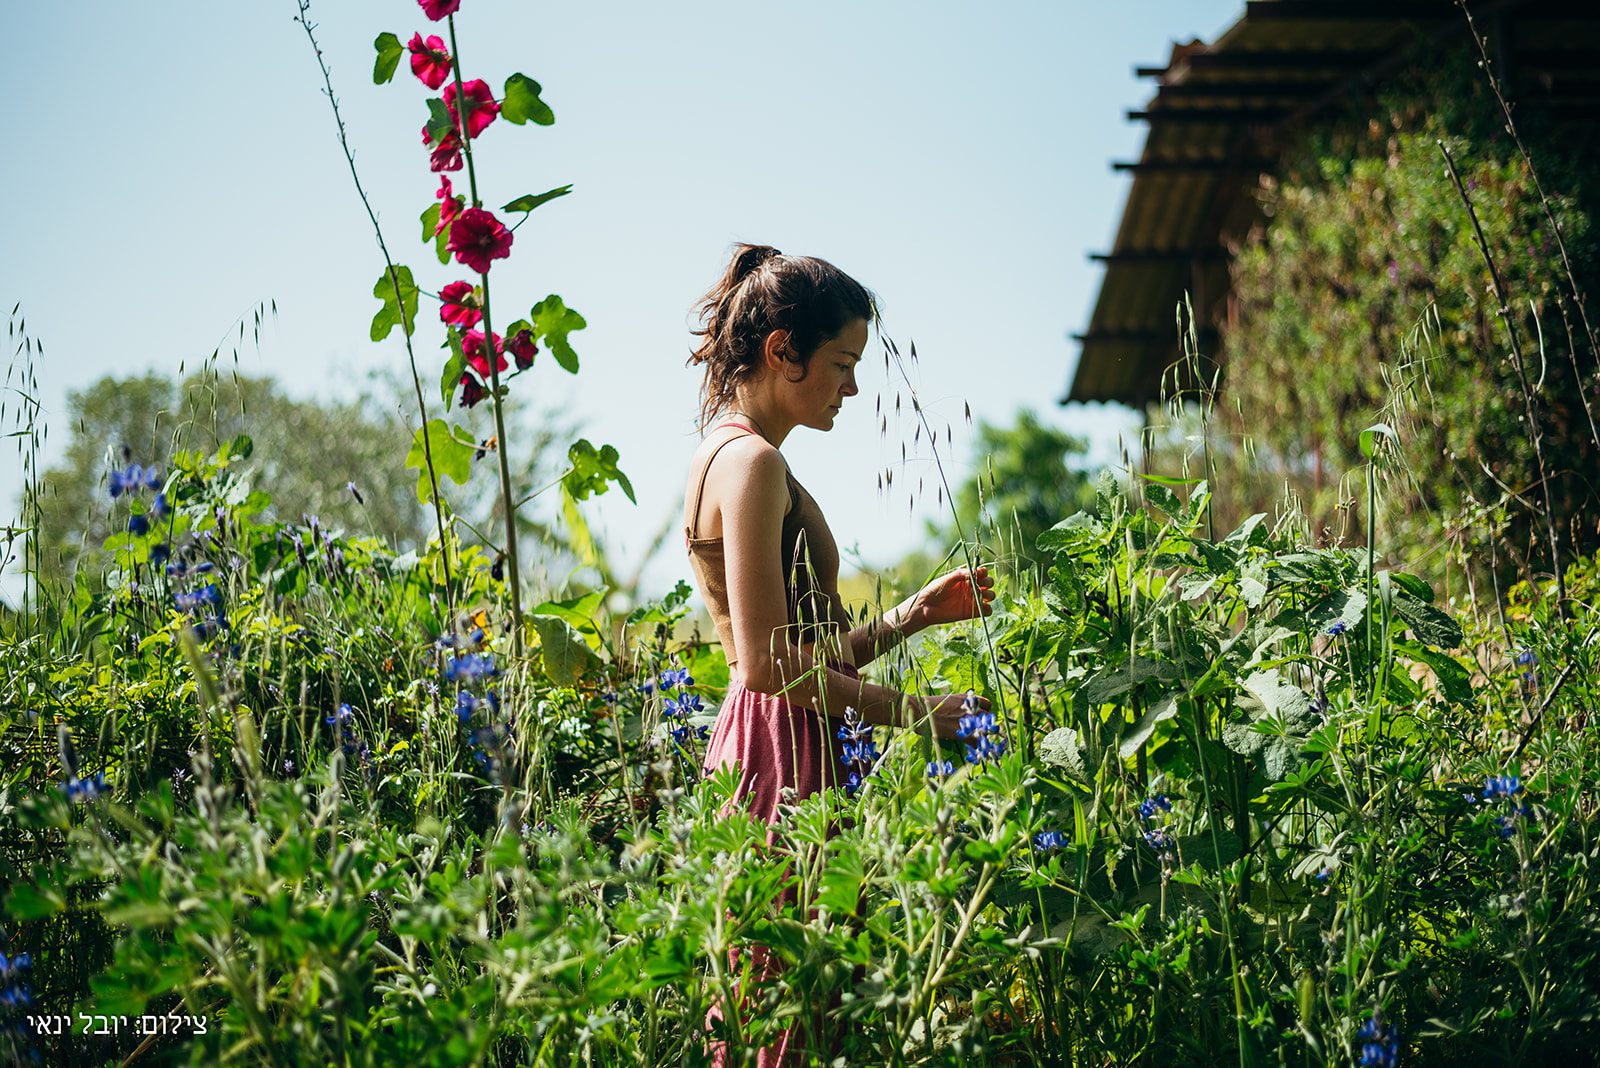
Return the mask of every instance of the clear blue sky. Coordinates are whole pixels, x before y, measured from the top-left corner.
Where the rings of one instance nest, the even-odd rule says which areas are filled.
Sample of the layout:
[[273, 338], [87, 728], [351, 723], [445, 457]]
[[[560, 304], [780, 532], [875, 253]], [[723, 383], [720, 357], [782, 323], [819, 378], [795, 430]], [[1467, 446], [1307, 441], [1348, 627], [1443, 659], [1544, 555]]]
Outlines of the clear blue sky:
[[[496, 86], [519, 69], [540, 82], [558, 120], [550, 129], [496, 122], [475, 145], [487, 203], [572, 182], [575, 194], [538, 210], [493, 276], [497, 307], [522, 309], [557, 291], [591, 323], [573, 339], [585, 366], [573, 379], [542, 358], [538, 373], [518, 379], [515, 403], [561, 406], [582, 419], [587, 436], [617, 445], [640, 498], [636, 509], [615, 493], [591, 511], [618, 556], [630, 561], [677, 502], [694, 438], [697, 372], [685, 368], [689, 306], [720, 271], [731, 241], [749, 240], [831, 259], [880, 293], [890, 334], [920, 352], [919, 388], [937, 420], [955, 423], [955, 480], [971, 457], [961, 412], [1002, 423], [1026, 405], [1112, 454], [1127, 413], [1057, 406], [1099, 276], [1085, 254], [1109, 244], [1128, 183], [1107, 165], [1137, 153], [1143, 132], [1122, 117], [1152, 92], [1131, 68], [1165, 60], [1172, 39], [1213, 38], [1243, 9], [1238, 0], [1141, 0], [1135, 3], [712, 2], [543, 5], [465, 0], [456, 25], [467, 72]], [[279, 314], [240, 369], [276, 375], [299, 396], [346, 392], [367, 369], [405, 360], [396, 339], [375, 346], [366, 337], [381, 261], [339, 151], [314, 61], [289, 1], [100, 3], [10, 6], [12, 129], [0, 166], [8, 212], [0, 304], [21, 303], [30, 334], [45, 344], [41, 398], [54, 422], [47, 458], [66, 441], [65, 394], [106, 374], [195, 367], [257, 303], [275, 299]], [[363, 176], [395, 253], [429, 289], [461, 276], [418, 243], [417, 217], [437, 187], [419, 140], [427, 91], [403, 66], [392, 85], [371, 84], [372, 38], [431, 27], [411, 0], [324, 0], [313, 8]], [[929, 465], [914, 460], [884, 498], [874, 473], [901, 455], [895, 424], [882, 440], [872, 412], [876, 394], [894, 395], [880, 361], [867, 361], [860, 395], [828, 436], [799, 431], [785, 447], [792, 466], [825, 508], [842, 544], [881, 564], [914, 546], [936, 509]], [[20, 478], [9, 445], [0, 459], [0, 519], [13, 514]], [[674, 538], [648, 572], [657, 589], [688, 572]], [[426, 308], [418, 353], [433, 371], [439, 328]], [[901, 487], [926, 474], [927, 491], [911, 512]]]

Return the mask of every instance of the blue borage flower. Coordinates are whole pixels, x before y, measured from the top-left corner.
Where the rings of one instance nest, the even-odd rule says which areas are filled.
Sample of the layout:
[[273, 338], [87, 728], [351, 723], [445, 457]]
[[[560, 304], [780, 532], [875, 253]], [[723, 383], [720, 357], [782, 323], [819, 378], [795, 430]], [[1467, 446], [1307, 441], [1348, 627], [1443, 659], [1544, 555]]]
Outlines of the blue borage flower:
[[1048, 853], [1058, 851], [1064, 848], [1069, 844], [1066, 835], [1058, 830], [1050, 830], [1037, 833], [1033, 836], [1033, 846], [1036, 851]]
[[1394, 1068], [1398, 1063], [1400, 1033], [1383, 1020], [1381, 1010], [1375, 1010], [1371, 1018], [1358, 1029], [1356, 1037], [1361, 1046], [1358, 1063], [1363, 1068]]
[[63, 782], [62, 787], [69, 800], [76, 804], [88, 803], [109, 792], [110, 788], [100, 772], [91, 777], [85, 778], [70, 777]]
[[849, 771], [844, 785], [848, 794], [854, 796], [864, 783], [879, 755], [876, 745], [872, 740], [874, 727], [863, 723], [859, 712], [854, 707], [846, 707], [844, 714], [844, 723], [835, 733], [841, 743], [841, 762]]

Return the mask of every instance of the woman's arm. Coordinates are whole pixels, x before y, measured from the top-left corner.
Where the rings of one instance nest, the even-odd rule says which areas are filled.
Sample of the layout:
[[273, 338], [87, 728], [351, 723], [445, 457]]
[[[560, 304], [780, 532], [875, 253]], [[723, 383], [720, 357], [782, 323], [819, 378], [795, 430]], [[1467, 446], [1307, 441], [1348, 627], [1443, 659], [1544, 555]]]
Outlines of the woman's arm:
[[941, 576], [879, 618], [852, 630], [849, 638], [856, 665], [863, 666], [912, 635], [930, 626], [974, 618], [992, 613], [993, 581], [986, 567], [981, 565], [974, 569], [959, 569]]
[[931, 719], [931, 728], [938, 737], [953, 737], [961, 712], [959, 695], [929, 701], [853, 677], [823, 665], [794, 642], [787, 615], [781, 568], [781, 531], [788, 495], [783, 458], [770, 446], [751, 435], [728, 446], [714, 476], [713, 494], [720, 505], [730, 611], [738, 671], [747, 687], [759, 693], [781, 694], [790, 702], [841, 718], [846, 707], [854, 707], [868, 723], [903, 727]]

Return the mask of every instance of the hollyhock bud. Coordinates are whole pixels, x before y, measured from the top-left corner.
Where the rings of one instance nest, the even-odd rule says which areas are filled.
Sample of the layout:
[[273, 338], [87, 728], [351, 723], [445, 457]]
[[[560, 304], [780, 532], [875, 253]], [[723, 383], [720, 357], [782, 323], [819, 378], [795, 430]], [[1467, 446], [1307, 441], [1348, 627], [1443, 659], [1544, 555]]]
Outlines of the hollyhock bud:
[[492, 260], [508, 257], [514, 235], [491, 213], [483, 208], [465, 208], [453, 223], [447, 246], [459, 262], [480, 273], [488, 272]]
[[472, 285], [464, 280], [447, 284], [439, 293], [442, 302], [440, 315], [443, 322], [451, 326], [467, 329], [477, 325], [482, 319], [481, 305]]
[[447, 175], [441, 174], [440, 186], [435, 195], [441, 201], [439, 220], [435, 229], [435, 236], [443, 232], [458, 215], [464, 203], [464, 199], [453, 194], [453, 187]]
[[[487, 356], [484, 351], [484, 337], [481, 331], [469, 330], [462, 335], [462, 349], [468, 363], [486, 382], [491, 376]], [[494, 335], [493, 341], [497, 362], [496, 370], [504, 372], [507, 368], [507, 363], [504, 356], [502, 340], [499, 335]]]
[[523, 328], [510, 337], [505, 346], [512, 353], [518, 370], [527, 370], [533, 363], [538, 350], [531, 330]]
[[418, 0], [425, 15], [431, 20], [437, 22], [455, 13], [459, 8], [461, 0]]
[[470, 408], [482, 401], [487, 394], [483, 386], [476, 377], [469, 373], [462, 375], [461, 384], [462, 389], [461, 402], [463, 407]]
[[441, 38], [435, 35], [424, 39], [420, 33], [415, 33], [407, 46], [411, 54], [411, 70], [431, 90], [438, 90], [451, 74], [451, 58]]
[[445, 133], [439, 143], [435, 146], [431, 134], [425, 124], [422, 132], [424, 145], [433, 145], [430, 156], [430, 169], [435, 172], [454, 171], [460, 170], [464, 166], [461, 142], [454, 129]]
[[[477, 138], [499, 113], [499, 106], [487, 84], [481, 79], [473, 79], [462, 84], [461, 89], [465, 96], [466, 131], [469, 138]], [[444, 88], [443, 98], [446, 108], [459, 131], [463, 122], [456, 111], [457, 85], [453, 82]]]

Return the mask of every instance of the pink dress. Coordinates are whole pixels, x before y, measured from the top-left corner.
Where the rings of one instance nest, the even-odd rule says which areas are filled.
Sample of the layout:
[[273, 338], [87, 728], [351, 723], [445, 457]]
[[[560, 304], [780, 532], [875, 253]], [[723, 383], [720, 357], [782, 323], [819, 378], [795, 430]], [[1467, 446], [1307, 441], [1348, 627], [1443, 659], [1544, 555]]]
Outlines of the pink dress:
[[[736, 672], [708, 740], [704, 764], [707, 773], [726, 767], [736, 768], [740, 776], [735, 801], [755, 818], [770, 825], [780, 820], [780, 806], [844, 783], [848, 774], [835, 733], [840, 722], [778, 696], [748, 690]], [[790, 475], [791, 507], [784, 520], [781, 550], [785, 557], [785, 581], [790, 623], [806, 627], [829, 626], [847, 618], [837, 595], [838, 550], [814, 500]], [[719, 450], [739, 435], [733, 435], [711, 452], [701, 473], [685, 543], [698, 584], [726, 650], [734, 650], [721, 539], [695, 537], [706, 473]], [[829, 1060], [833, 1051], [803, 1050], [804, 1036], [799, 1027], [790, 1027], [773, 1044], [757, 1051], [757, 1068], [777, 1068], [804, 1063], [808, 1052]], [[752, 975], [759, 981], [770, 980], [782, 965], [762, 946], [751, 948]], [[720, 1068], [730, 1061], [725, 1042], [710, 1042], [711, 1062]], [[707, 1029], [723, 1017], [722, 1006], [714, 1004], [707, 1014]], [[852, 677], [859, 677], [853, 664], [837, 663], [830, 666]], [[730, 967], [740, 968], [738, 950], [731, 952]], [[730, 422], [714, 429], [730, 426], [754, 434], [746, 425]], [[820, 1025], [813, 1031], [827, 1034]]]

